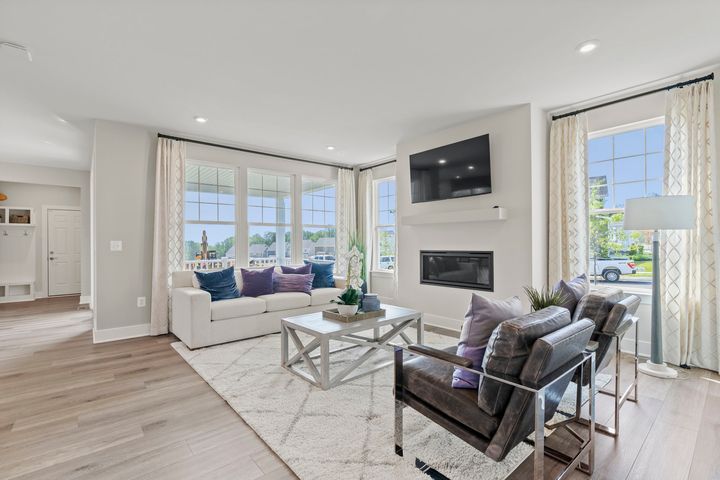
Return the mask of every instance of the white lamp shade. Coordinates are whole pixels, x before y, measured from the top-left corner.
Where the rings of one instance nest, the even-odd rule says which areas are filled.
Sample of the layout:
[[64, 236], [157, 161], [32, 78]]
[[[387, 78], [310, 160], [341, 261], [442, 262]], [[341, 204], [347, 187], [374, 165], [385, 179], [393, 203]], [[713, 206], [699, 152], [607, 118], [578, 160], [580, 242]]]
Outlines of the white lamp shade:
[[695, 197], [690, 195], [678, 195], [674, 196], [663, 196], [629, 199], [625, 201], [624, 230], [678, 230], [695, 228], [696, 214], [696, 206]]

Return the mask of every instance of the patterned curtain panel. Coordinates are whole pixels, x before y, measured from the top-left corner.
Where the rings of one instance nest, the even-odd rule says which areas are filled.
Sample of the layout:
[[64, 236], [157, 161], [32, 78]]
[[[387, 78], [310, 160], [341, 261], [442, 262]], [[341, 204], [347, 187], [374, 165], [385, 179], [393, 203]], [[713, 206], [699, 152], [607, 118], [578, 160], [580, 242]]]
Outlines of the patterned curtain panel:
[[159, 335], [168, 333], [169, 319], [170, 281], [172, 272], [182, 270], [184, 253], [183, 242], [183, 218], [186, 146], [184, 142], [159, 137], [157, 151], [154, 226], [153, 263], [151, 310], [151, 335]]
[[373, 215], [373, 174], [372, 169], [367, 169], [359, 173], [357, 204], [357, 234], [358, 240], [365, 246], [366, 268], [368, 288], [371, 289], [370, 280], [370, 272], [372, 268], [373, 256], [373, 229], [372, 225]]
[[712, 82], [708, 81], [669, 91], [666, 100], [666, 127], [664, 171], [664, 194], [669, 195], [693, 194], [697, 202], [696, 228], [692, 230], [663, 232], [664, 237], [661, 243], [661, 295], [664, 353], [665, 360], [676, 365], [689, 364], [718, 371], [720, 366], [718, 353], [720, 349], [720, 315], [718, 301], [720, 262], [718, 247], [720, 238], [718, 193], [716, 187], [718, 169], [714, 141], [714, 115]]
[[338, 179], [336, 201], [336, 249], [337, 253], [336, 258], [336, 274], [342, 276], [347, 274], [347, 257], [350, 238], [356, 233], [356, 196], [354, 171], [343, 168], [338, 170]]
[[567, 279], [586, 272], [588, 260], [588, 188], [587, 165], [587, 120], [584, 113], [556, 120], [552, 123], [550, 140], [549, 199], [549, 239], [548, 278], [550, 286], [561, 279]]

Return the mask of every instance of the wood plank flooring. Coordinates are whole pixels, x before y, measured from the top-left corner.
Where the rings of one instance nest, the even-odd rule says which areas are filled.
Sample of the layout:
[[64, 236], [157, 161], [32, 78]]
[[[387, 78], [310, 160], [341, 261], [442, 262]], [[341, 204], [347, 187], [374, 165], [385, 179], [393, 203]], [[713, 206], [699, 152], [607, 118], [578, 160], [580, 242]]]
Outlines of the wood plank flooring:
[[[77, 298], [71, 297], [0, 307], [0, 479], [286, 479], [295, 478], [291, 471], [237, 415], [170, 347], [173, 336], [142, 338], [96, 345], [92, 343], [90, 311], [77, 311]], [[695, 368], [682, 372], [684, 380], [668, 381], [640, 376], [640, 404], [627, 403], [623, 408], [620, 439], [597, 436], [597, 462], [595, 479], [720, 479], [720, 375]], [[611, 416], [610, 397], [598, 396], [598, 420], [607, 421]], [[510, 478], [518, 479], [531, 478], [532, 465], [529, 459]], [[552, 440], [562, 448], [569, 448], [570, 441], [557, 433]], [[548, 479], [560, 466], [548, 459]], [[586, 475], [575, 471], [572, 479], [587, 479]], [[629, 378], [631, 363], [622, 364]]]
[[291, 471], [237, 415], [177, 354], [169, 345], [175, 339], [172, 335], [93, 345], [91, 332], [92, 324], [91, 311], [77, 311], [76, 297], [19, 304], [13, 309], [4, 304], [0, 310], [0, 479], [193, 479], [197, 478], [232, 479], [278, 479], [295, 478]]

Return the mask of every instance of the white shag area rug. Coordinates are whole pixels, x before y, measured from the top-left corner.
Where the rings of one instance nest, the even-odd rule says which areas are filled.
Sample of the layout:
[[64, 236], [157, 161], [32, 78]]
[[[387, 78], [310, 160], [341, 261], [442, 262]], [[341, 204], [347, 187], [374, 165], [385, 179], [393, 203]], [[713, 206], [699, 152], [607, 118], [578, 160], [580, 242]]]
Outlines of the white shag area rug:
[[[171, 345], [301, 479], [429, 479], [414, 465], [417, 458], [449, 478], [482, 478], [486, 480], [500, 480], [506, 478], [533, 450], [529, 445], [521, 444], [512, 451], [503, 462], [495, 462], [411, 409], [404, 409], [404, 457], [395, 456], [393, 434], [394, 403], [393, 394], [393, 368], [389, 367], [349, 383], [324, 391], [311, 385], [280, 367], [280, 335], [276, 334], [192, 351], [179, 341]], [[330, 356], [335, 369], [359, 355], [360, 349], [352, 349]], [[458, 339], [427, 333], [425, 343], [441, 347], [456, 344]], [[376, 361], [388, 361], [391, 353], [378, 353]], [[574, 405], [574, 390], [569, 387], [567, 396]]]

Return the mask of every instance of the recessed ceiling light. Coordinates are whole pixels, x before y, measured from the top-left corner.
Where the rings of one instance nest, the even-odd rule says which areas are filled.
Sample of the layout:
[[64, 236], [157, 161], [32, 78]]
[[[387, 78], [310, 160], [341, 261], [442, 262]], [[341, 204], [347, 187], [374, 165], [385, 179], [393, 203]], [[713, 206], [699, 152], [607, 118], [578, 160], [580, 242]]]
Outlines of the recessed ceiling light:
[[469, 165], [468, 168], [468, 170], [474, 170], [475, 168], [475, 166], [471, 165]]
[[48, 140], [42, 140], [42, 143], [49, 145], [53, 145], [51, 144], [53, 143]]
[[56, 115], [56, 119], [61, 123], [66, 124], [69, 122], [67, 120], [63, 118], [58, 115]]
[[577, 51], [581, 54], [588, 54], [596, 50], [599, 44], [598, 40], [589, 40], [580, 44], [576, 47]]
[[454, 178], [459, 179], [461, 179], [461, 177], [462, 176], [458, 175]]
[[439, 164], [443, 165], [447, 163], [447, 160], [445, 159], [439, 159], [438, 162]]
[[204, 117], [199, 116], [195, 116], [194, 119], [197, 123], [207, 123], [208, 119]]
[[331, 151], [335, 150], [335, 146], [329, 145], [325, 148], [330, 151]]

